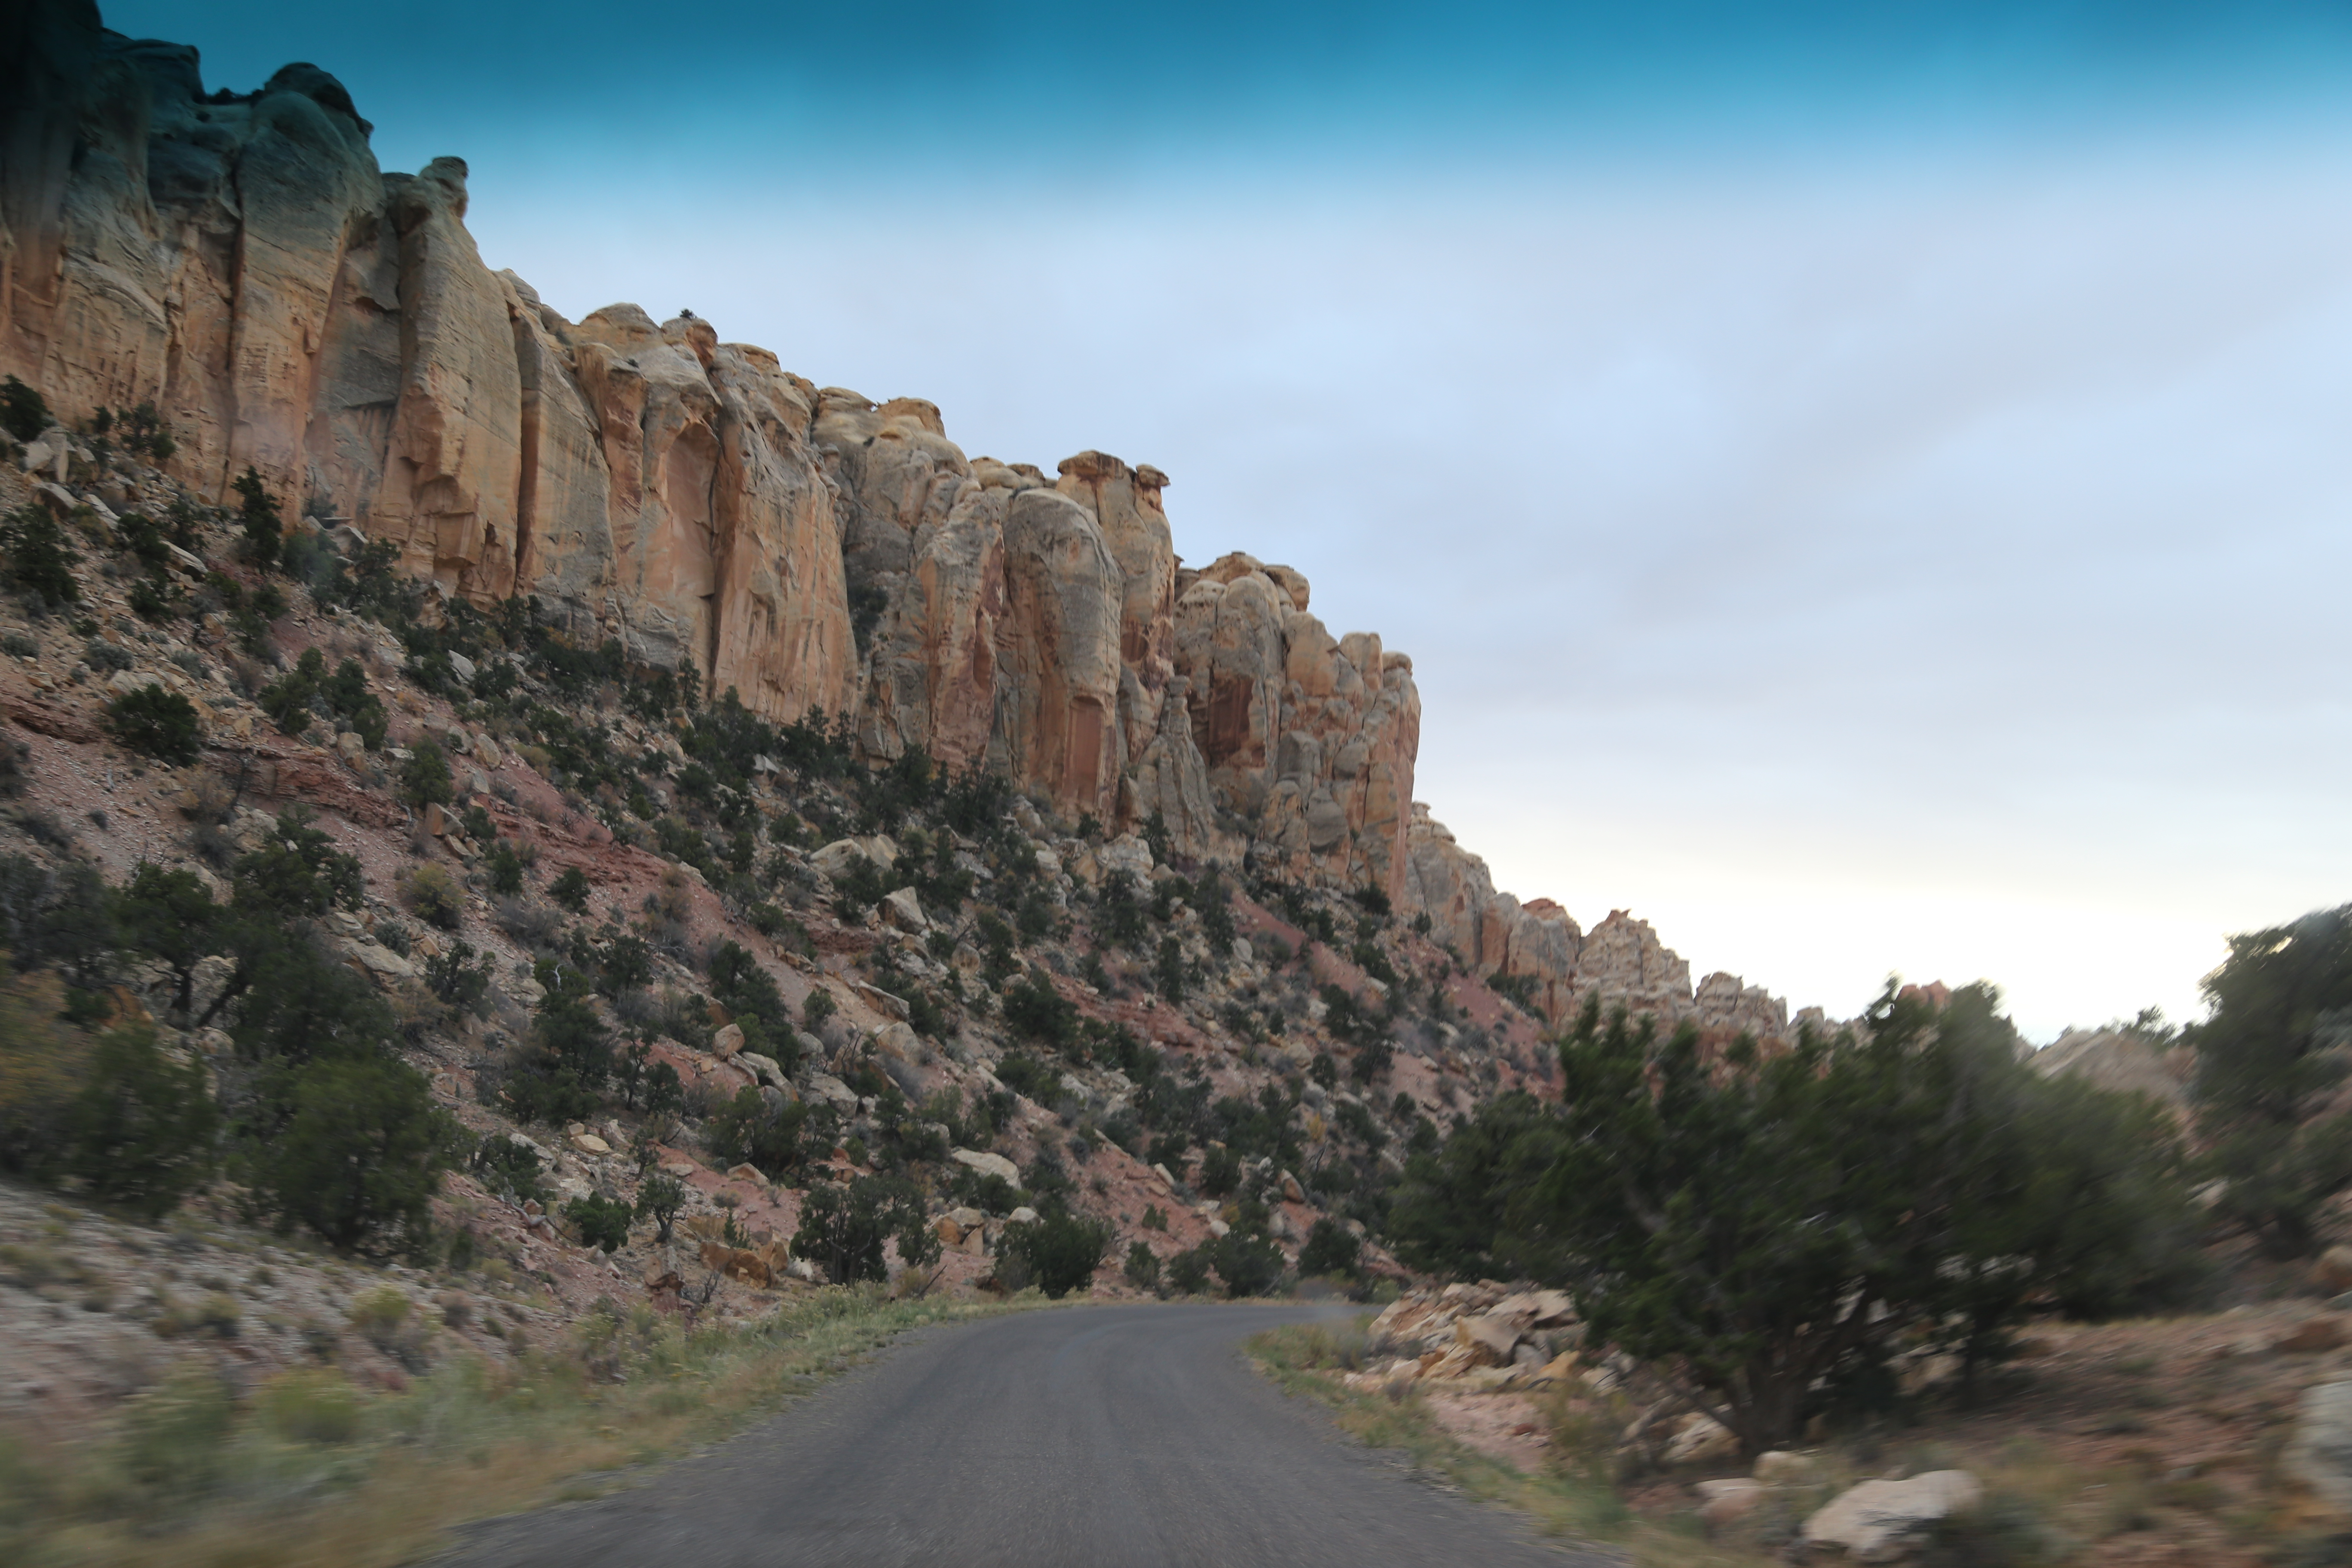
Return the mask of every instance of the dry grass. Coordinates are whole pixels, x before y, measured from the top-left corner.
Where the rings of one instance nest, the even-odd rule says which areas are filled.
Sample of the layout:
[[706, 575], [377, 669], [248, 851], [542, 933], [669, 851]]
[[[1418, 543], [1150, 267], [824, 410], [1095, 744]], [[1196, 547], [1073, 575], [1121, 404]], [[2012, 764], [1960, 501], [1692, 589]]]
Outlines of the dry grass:
[[889, 1300], [877, 1288], [812, 1291], [758, 1322], [688, 1334], [647, 1310], [592, 1315], [570, 1352], [494, 1366], [472, 1358], [442, 1365], [399, 1394], [364, 1395], [329, 1371], [287, 1373], [242, 1401], [209, 1373], [187, 1373], [140, 1397], [105, 1437], [69, 1446], [45, 1443], [34, 1433], [0, 1434], [0, 1560], [21, 1568], [378, 1568], [427, 1555], [452, 1528], [470, 1521], [593, 1496], [631, 1483], [630, 1472], [739, 1430], [913, 1328], [1031, 1307]]

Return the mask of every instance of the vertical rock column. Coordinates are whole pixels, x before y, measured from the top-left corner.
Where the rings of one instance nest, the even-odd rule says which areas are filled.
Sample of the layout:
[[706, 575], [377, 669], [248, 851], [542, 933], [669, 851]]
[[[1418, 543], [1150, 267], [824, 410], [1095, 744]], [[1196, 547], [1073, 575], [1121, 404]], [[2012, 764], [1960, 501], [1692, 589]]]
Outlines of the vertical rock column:
[[400, 542], [408, 569], [478, 602], [503, 598], [514, 592], [521, 458], [521, 390], [506, 289], [483, 265], [465, 224], [467, 165], [457, 158], [439, 158], [416, 176], [393, 184], [387, 210], [398, 247], [400, 381], [374, 517], [375, 530]]

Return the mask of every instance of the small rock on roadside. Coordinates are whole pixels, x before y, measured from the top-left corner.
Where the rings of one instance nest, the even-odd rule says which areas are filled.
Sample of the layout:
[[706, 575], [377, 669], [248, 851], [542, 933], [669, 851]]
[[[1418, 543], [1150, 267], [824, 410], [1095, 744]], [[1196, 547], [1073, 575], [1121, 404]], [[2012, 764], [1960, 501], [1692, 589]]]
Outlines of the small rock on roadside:
[[1874, 1480], [1860, 1483], [1831, 1501], [1806, 1521], [1801, 1536], [1807, 1546], [1837, 1546], [1857, 1562], [1885, 1562], [1902, 1552], [1912, 1536], [1954, 1513], [1973, 1507], [1982, 1499], [1982, 1486], [1970, 1472], [1939, 1469], [1899, 1481]]
[[1772, 1489], [1761, 1482], [1749, 1478], [1730, 1478], [1699, 1482], [1695, 1489], [1703, 1499], [1697, 1513], [1702, 1521], [1712, 1527], [1719, 1527], [1752, 1513]]

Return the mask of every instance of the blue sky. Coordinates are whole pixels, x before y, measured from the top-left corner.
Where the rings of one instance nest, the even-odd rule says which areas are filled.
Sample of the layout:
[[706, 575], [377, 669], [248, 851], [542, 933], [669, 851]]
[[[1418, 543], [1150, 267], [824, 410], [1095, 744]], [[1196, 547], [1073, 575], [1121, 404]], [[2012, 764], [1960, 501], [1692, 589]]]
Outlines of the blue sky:
[[1587, 923], [1628, 906], [1694, 962], [1851, 1014], [1886, 974], [1999, 982], [2033, 1036], [2160, 1005], [2185, 1017], [2225, 933], [2352, 898], [2351, 744], [2341, 587], [2352, 564], [2352, 6], [1913, 5], [1318, 7], [414, 5], [382, 13], [228, 2], [107, 6], [110, 26], [199, 45], [210, 86], [253, 87], [286, 59], [311, 58], [350, 85], [388, 169], [466, 156], [481, 247], [573, 317], [616, 300], [695, 310], [821, 384], [932, 397], [966, 450], [1046, 464], [1089, 446], [1167, 468], [1179, 551], [1197, 563], [1235, 547], [1300, 567], [1334, 630], [1374, 629], [1414, 656], [1426, 705], [1420, 794], [1521, 896], [1555, 896]]

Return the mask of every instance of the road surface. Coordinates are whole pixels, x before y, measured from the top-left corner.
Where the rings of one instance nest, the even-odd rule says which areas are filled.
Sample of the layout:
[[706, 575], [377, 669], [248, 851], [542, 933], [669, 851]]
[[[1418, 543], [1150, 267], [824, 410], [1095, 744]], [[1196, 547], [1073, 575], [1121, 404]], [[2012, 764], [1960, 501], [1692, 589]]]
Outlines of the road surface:
[[1507, 1516], [1421, 1482], [1381, 1454], [1348, 1444], [1317, 1407], [1285, 1396], [1243, 1363], [1240, 1342], [1257, 1330], [1313, 1316], [1314, 1308], [1168, 1305], [1042, 1311], [925, 1330], [738, 1438], [648, 1475], [633, 1490], [470, 1526], [442, 1568], [882, 1568], [913, 1565], [1119, 1568], [1480, 1564], [1480, 1568], [1598, 1568], [1606, 1560], [1547, 1546]]

